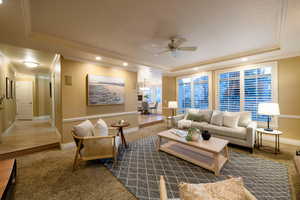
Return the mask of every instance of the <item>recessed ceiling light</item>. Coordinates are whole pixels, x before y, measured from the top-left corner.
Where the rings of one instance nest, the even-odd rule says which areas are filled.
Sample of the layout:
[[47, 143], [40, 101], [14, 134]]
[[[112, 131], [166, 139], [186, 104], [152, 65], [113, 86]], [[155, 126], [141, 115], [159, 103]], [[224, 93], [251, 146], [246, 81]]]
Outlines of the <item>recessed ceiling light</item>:
[[241, 59], [243, 62], [248, 61], [248, 59], [249, 58], [245, 57]]
[[123, 66], [128, 66], [128, 63], [127, 62], [123, 62]]
[[96, 60], [102, 60], [102, 57], [98, 56], [97, 55]]
[[4, 3], [3, 2], [3, 0], [0, 0], [0, 4]]
[[39, 66], [39, 63], [34, 62], [30, 61], [25, 61], [23, 62], [24, 64], [25, 65], [29, 68], [35, 68]]

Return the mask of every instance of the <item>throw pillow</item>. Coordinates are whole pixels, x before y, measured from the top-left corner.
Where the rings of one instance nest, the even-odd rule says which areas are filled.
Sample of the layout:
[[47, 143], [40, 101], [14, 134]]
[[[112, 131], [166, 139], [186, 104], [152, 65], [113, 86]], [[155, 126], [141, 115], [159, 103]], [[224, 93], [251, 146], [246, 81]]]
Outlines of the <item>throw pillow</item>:
[[187, 120], [188, 120], [200, 122], [204, 120], [203, 117], [204, 116], [198, 113], [193, 112], [189, 112], [187, 115], [186, 121]]
[[101, 119], [99, 119], [96, 124], [95, 127], [95, 136], [108, 136], [108, 127], [105, 121]]
[[193, 199], [202, 200], [243, 200], [247, 199], [247, 195], [244, 188], [243, 180], [240, 178], [232, 178], [230, 179], [213, 183], [201, 184], [193, 184], [181, 183], [179, 186], [180, 198], [183, 200], [195, 200]]
[[238, 125], [242, 127], [247, 127], [249, 123], [250, 123], [252, 119], [251, 118], [251, 112], [246, 112], [247, 111], [243, 112], [240, 112], [240, 117]]
[[92, 123], [88, 120], [87, 120], [83, 122], [77, 125], [76, 125], [73, 127], [76, 135], [82, 137], [89, 136], [93, 136], [94, 134], [94, 127]]
[[225, 127], [236, 128], [238, 127], [238, 124], [240, 116], [238, 115], [233, 115], [225, 112], [223, 116], [223, 124]]
[[178, 128], [182, 129], [186, 128], [190, 128], [192, 123], [192, 121], [190, 120], [181, 119], [183, 120], [179, 120], [178, 123]]
[[211, 110], [200, 110], [199, 113], [201, 115], [203, 115], [203, 120], [207, 122], [208, 123], [210, 123], [213, 111]]
[[215, 112], [214, 110], [211, 118], [211, 122], [210, 123], [214, 125], [221, 126], [223, 125], [223, 113], [220, 111], [215, 110]]

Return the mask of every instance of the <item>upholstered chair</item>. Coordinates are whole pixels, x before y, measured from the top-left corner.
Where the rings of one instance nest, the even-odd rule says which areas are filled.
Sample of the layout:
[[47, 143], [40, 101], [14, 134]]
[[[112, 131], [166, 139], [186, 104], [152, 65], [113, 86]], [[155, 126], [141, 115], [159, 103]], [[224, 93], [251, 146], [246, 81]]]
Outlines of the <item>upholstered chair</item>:
[[73, 127], [72, 131], [72, 135], [74, 140], [76, 144], [76, 150], [73, 167], [73, 172], [77, 168], [78, 164], [82, 161], [101, 159], [112, 158], [117, 163], [118, 148], [120, 143], [120, 137], [116, 135], [117, 130], [113, 128], [107, 128], [107, 133], [102, 134], [105, 129], [96, 129], [88, 120], [78, 125]]

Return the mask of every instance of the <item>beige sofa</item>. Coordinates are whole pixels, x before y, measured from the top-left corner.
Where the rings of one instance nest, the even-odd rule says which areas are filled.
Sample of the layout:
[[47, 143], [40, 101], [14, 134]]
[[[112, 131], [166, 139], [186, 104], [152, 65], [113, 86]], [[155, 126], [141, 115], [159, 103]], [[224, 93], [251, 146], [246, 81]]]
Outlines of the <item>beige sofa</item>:
[[[173, 118], [173, 126], [177, 128], [184, 128], [195, 127], [201, 130], [206, 130], [214, 136], [220, 138], [228, 140], [230, 143], [250, 148], [251, 152], [253, 151], [255, 140], [255, 130], [257, 126], [257, 123], [251, 120], [251, 113], [247, 112], [223, 112], [215, 110], [203, 110], [191, 109], [187, 110], [186, 114], [182, 114], [178, 115]], [[233, 115], [238, 116], [238, 122], [236, 127], [229, 127], [224, 125], [222, 121], [219, 121], [220, 123], [216, 125], [216, 123], [212, 123], [212, 119], [217, 117], [213, 117], [216, 113], [225, 116], [229, 115]], [[187, 119], [190, 112], [191, 113], [201, 116], [200, 119], [202, 120], [195, 121]], [[186, 127], [181, 127], [184, 120]]]

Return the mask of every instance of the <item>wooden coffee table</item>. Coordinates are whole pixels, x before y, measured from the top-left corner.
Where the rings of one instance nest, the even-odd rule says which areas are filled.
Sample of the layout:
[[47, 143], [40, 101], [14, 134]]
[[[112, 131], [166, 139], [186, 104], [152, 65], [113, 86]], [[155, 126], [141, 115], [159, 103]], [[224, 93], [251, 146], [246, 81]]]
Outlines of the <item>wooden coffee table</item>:
[[[229, 158], [229, 153], [227, 145], [229, 141], [213, 137], [206, 141], [201, 139], [197, 142], [191, 141], [186, 141], [185, 138], [176, 135], [168, 130], [158, 133], [157, 149], [168, 153], [197, 165], [209, 170], [213, 171], [217, 177], [220, 173], [220, 171]], [[161, 144], [161, 138], [167, 139], [167, 143]]]

